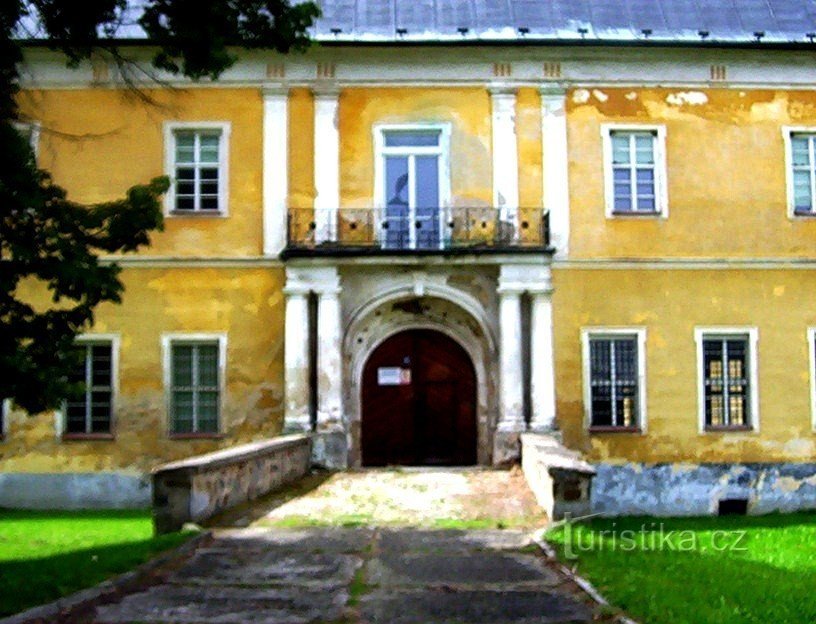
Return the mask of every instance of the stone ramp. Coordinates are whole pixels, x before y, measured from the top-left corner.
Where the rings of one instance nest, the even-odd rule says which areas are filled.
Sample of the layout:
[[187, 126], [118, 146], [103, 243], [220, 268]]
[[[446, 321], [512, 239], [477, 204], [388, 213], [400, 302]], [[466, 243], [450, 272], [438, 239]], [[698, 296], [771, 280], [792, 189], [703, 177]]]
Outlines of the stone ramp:
[[459, 528], [541, 528], [548, 520], [539, 506], [520, 469], [516, 467], [507, 471], [481, 468], [406, 468], [374, 469], [318, 474], [309, 477], [294, 487], [254, 502], [225, 516], [213, 520], [211, 526], [263, 526], [267, 527], [317, 525], [324, 526], [399, 526]]
[[164, 583], [127, 596], [116, 604], [100, 605], [87, 621], [97, 624], [150, 623], [179, 624], [306, 624], [560, 624], [604, 621], [595, 603], [540, 552], [524, 531], [382, 529], [360, 528], [254, 529], [219, 531], [211, 544], [196, 551], [189, 560], [167, 576]]

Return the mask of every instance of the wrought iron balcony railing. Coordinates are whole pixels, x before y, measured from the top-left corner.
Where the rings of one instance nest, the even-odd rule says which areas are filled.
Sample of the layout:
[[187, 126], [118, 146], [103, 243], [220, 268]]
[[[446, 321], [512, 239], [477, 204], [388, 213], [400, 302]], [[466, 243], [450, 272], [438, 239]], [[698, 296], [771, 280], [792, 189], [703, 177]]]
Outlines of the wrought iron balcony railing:
[[325, 254], [330, 255], [365, 253], [480, 253], [526, 251], [546, 251], [549, 247], [549, 215], [541, 208], [452, 207], [433, 210], [400, 211], [389, 208], [388, 212], [380, 208], [349, 208], [331, 209], [309, 208], [290, 208], [288, 214], [287, 255]]

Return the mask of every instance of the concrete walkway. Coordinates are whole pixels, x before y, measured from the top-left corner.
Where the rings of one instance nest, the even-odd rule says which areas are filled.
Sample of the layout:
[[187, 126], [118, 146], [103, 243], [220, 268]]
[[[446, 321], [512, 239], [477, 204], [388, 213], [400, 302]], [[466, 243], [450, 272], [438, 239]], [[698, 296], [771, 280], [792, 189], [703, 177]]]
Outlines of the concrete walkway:
[[531, 532], [546, 522], [520, 472], [473, 469], [397, 469], [314, 475], [288, 490], [256, 502], [216, 520], [214, 538], [173, 570], [166, 571], [154, 585], [123, 597], [118, 603], [96, 606], [82, 622], [104, 623], [225, 624], [557, 624], [614, 621], [599, 613], [598, 605], [531, 541]]
[[210, 546], [200, 549], [182, 567], [171, 573], [164, 583], [128, 596], [117, 604], [97, 607], [93, 622], [104, 623], [271, 624], [523, 624], [559, 624], [603, 621], [586, 595], [538, 552], [524, 531], [435, 531], [408, 529], [247, 529], [221, 532]]

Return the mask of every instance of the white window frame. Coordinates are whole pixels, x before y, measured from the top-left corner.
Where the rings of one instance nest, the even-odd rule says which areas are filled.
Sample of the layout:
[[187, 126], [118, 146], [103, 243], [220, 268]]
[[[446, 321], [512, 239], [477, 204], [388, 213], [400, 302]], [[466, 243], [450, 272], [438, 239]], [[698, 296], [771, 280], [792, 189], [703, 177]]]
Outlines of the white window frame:
[[35, 121], [16, 121], [12, 123], [19, 133], [28, 133], [29, 143], [37, 162], [39, 155], [39, 143], [41, 124]]
[[808, 358], [809, 366], [810, 392], [811, 422], [812, 431], [816, 433], [816, 327], [811, 327], [807, 329]]
[[[658, 218], [667, 219], [669, 215], [666, 137], [666, 129], [665, 125], [645, 124], [626, 124], [613, 123], [601, 125], [603, 166], [604, 170], [605, 216], [609, 219], [629, 219]], [[617, 132], [650, 133], [654, 135], [654, 152], [655, 212], [616, 212], [614, 204], [614, 176], [612, 138], [612, 134]]]
[[[86, 347], [90, 345], [110, 345], [111, 351], [111, 387], [110, 424], [109, 431], [98, 435], [115, 435], [116, 412], [119, 394], [119, 360], [121, 337], [119, 333], [84, 333], [77, 336], [74, 342], [76, 346]], [[67, 402], [63, 401], [62, 407], [59, 411], [60, 425], [59, 436], [86, 435], [96, 435], [92, 433], [67, 432]]]
[[[753, 326], [711, 326], [707, 327], [694, 327], [694, 337], [696, 345], [698, 398], [698, 432], [705, 435], [742, 434], [755, 434], [760, 432], [759, 386], [758, 363], [758, 328]], [[705, 376], [703, 339], [711, 339], [737, 337], [748, 337], [748, 361], [750, 369], [749, 374], [749, 409], [748, 416], [750, 428], [744, 430], [708, 429], [706, 425], [705, 402]]]
[[[176, 438], [194, 437], [199, 435], [204, 437], [209, 436], [216, 437], [222, 435], [225, 430], [223, 409], [226, 385], [227, 334], [223, 332], [205, 332], [185, 333], [173, 332], [161, 334], [161, 342], [166, 420], [165, 429], [169, 437]], [[219, 376], [218, 391], [218, 415], [217, 430], [213, 432], [173, 433], [172, 390], [172, 344], [205, 344], [218, 343], [218, 372]]]
[[[164, 122], [164, 170], [171, 182], [170, 187], [165, 195], [164, 210], [166, 216], [179, 217], [227, 217], [229, 213], [229, 153], [231, 126], [230, 122]], [[176, 210], [175, 147], [176, 142], [174, 134], [179, 131], [219, 131], [219, 160], [218, 164], [219, 178], [219, 207], [218, 211], [196, 210], [182, 211]]]
[[[592, 428], [592, 404], [590, 340], [594, 338], [601, 338], [618, 339], [626, 337], [636, 337], [638, 350], [638, 395], [639, 409], [637, 426], [640, 434], [646, 434], [648, 421], [647, 417], [646, 360], [646, 344], [647, 332], [646, 328], [637, 326], [633, 327], [601, 327], [586, 327], [581, 329], [583, 394], [584, 410], [584, 426], [586, 431]], [[622, 433], [636, 433], [623, 428]], [[614, 434], [614, 429], [609, 431]]]
[[[379, 217], [377, 221], [377, 235], [381, 237], [380, 242], [384, 242], [381, 225], [385, 220], [387, 206], [385, 198], [386, 183], [385, 178], [385, 160], [387, 156], [407, 156], [438, 155], [439, 203], [439, 220], [440, 226], [439, 247], [443, 248], [451, 193], [450, 139], [451, 133], [451, 124], [447, 122], [391, 124], [375, 124], [373, 128], [374, 148], [374, 205], [378, 209]], [[391, 147], [385, 147], [385, 135], [391, 132], [410, 132], [435, 131], [440, 133], [439, 146]], [[416, 235], [412, 218], [410, 228], [410, 249], [416, 249]], [[409, 189], [414, 189], [413, 159], [409, 159]], [[408, 210], [415, 211], [415, 206], [410, 205]], [[409, 198], [409, 203], [413, 203]]]
[[792, 220], [803, 220], [812, 219], [816, 214], [816, 153], [812, 154], [811, 189], [812, 209], [812, 213], [797, 213], [795, 203], [792, 144], [793, 135], [802, 134], [816, 136], [816, 126], [783, 126], [782, 131], [785, 155], [785, 172], [786, 188], [787, 210], [788, 218]]

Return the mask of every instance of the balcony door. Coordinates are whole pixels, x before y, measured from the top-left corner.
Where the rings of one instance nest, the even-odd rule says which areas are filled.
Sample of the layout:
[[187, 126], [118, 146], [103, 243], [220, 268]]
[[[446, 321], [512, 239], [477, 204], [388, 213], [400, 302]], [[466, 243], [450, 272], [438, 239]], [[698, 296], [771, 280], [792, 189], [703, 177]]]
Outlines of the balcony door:
[[444, 206], [447, 200], [447, 131], [443, 126], [428, 127], [394, 127], [381, 130], [379, 138], [379, 173], [380, 201], [383, 208], [381, 219], [381, 242], [386, 249], [441, 249], [444, 244]]

